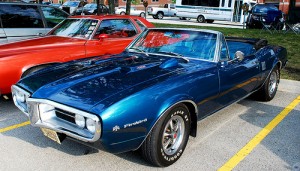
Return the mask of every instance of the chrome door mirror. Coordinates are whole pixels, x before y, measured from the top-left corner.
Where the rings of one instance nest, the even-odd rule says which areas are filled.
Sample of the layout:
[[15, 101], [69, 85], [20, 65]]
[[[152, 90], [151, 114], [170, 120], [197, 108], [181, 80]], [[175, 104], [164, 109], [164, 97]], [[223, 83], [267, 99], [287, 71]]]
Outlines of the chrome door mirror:
[[244, 58], [244, 53], [240, 51], [237, 51], [234, 55], [234, 59], [240, 61], [242, 61]]
[[37, 33], [37, 36], [42, 37], [45, 35], [42, 33]]

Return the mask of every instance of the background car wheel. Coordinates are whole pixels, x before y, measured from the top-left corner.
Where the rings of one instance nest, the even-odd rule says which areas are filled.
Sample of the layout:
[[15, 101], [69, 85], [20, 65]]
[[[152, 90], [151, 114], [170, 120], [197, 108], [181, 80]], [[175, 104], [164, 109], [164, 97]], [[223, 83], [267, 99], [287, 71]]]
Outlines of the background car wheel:
[[157, 15], [158, 20], [159, 19], [163, 19], [164, 15], [162, 12], [158, 12]]
[[157, 15], [153, 15], [151, 16], [155, 19], [158, 19], [158, 16]]
[[267, 79], [264, 85], [253, 95], [256, 100], [265, 101], [269, 101], [273, 99], [276, 94], [278, 86], [280, 79], [280, 75], [278, 67], [276, 66], [272, 71], [268, 78]]
[[146, 139], [141, 147], [141, 151], [144, 158], [149, 162], [154, 165], [162, 167], [168, 166], [172, 164], [178, 160], [182, 155], [188, 141], [190, 130], [191, 121], [190, 114], [186, 106], [182, 104], [178, 104], [169, 110], [167, 112], [157, 123], [154, 127], [151, 132]]
[[141, 12], [143, 13], [140, 13], [140, 17], [146, 18], [145, 17], [145, 13]]
[[204, 16], [201, 15], [197, 17], [197, 21], [200, 23], [204, 23], [205, 21], [205, 20]]
[[125, 15], [126, 13], [125, 12], [121, 12], [120, 15]]

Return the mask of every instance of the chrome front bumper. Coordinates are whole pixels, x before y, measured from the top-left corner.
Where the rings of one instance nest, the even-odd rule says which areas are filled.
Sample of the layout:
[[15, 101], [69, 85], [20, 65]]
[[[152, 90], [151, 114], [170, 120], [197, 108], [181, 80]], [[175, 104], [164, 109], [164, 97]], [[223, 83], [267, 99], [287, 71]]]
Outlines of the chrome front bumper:
[[[101, 133], [101, 123], [99, 117], [93, 114], [89, 113], [67, 106], [54, 102], [49, 100], [41, 99], [30, 98], [30, 93], [29, 93], [22, 89], [17, 86], [12, 86], [12, 94], [14, 98], [14, 102], [17, 107], [28, 116], [32, 126], [47, 128], [55, 131], [56, 132], [61, 133], [76, 139], [86, 142], [94, 142], [100, 139]], [[76, 114], [82, 115], [83, 117], [93, 119], [95, 122], [95, 133], [91, 133], [90, 131], [85, 128], [81, 128], [74, 123], [72, 119]], [[54, 107], [54, 111], [51, 114], [47, 113], [41, 113], [39, 107], [40, 104], [46, 104]], [[23, 96], [22, 93], [26, 97], [25, 102], [18, 101], [18, 96], [21, 100]]]

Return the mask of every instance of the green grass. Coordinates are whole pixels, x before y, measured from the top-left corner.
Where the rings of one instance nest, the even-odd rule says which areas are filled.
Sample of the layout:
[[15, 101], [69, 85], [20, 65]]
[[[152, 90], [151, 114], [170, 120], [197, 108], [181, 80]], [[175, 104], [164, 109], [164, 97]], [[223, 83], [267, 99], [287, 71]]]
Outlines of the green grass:
[[180, 25], [164, 24], [152, 23], [157, 27], [169, 27], [175, 28], [173, 27], [182, 28], [192, 28], [209, 29], [218, 31], [222, 32], [225, 36], [237, 37], [252, 38], [260, 38], [267, 39], [269, 43], [269, 44], [282, 46], [286, 48], [288, 53], [288, 62], [287, 66], [283, 70], [281, 74], [281, 78], [295, 80], [300, 81], [300, 35], [297, 35], [293, 33], [286, 33], [288, 34], [278, 33], [271, 34], [268, 32], [254, 29], [248, 30], [250, 29], [245, 29], [225, 28], [209, 27], [185, 25]]

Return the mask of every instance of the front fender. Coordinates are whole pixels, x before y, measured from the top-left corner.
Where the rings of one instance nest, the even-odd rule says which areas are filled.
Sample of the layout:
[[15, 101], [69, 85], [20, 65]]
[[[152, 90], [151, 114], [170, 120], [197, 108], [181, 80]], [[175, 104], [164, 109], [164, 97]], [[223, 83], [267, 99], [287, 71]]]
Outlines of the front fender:
[[[163, 116], [168, 109], [175, 105], [179, 103], [190, 103], [194, 105], [196, 110], [196, 105], [193, 100], [190, 96], [181, 94], [182, 95], [177, 95], [167, 98], [163, 98], [169, 96], [141, 96], [137, 98], [138, 95], [134, 95], [126, 98], [118, 102], [101, 112], [100, 116], [102, 120], [102, 133], [101, 142], [104, 148], [110, 152], [115, 153], [119, 153], [133, 150], [138, 149], [159, 119]], [[104, 106], [99, 105], [93, 110], [99, 112]]]

